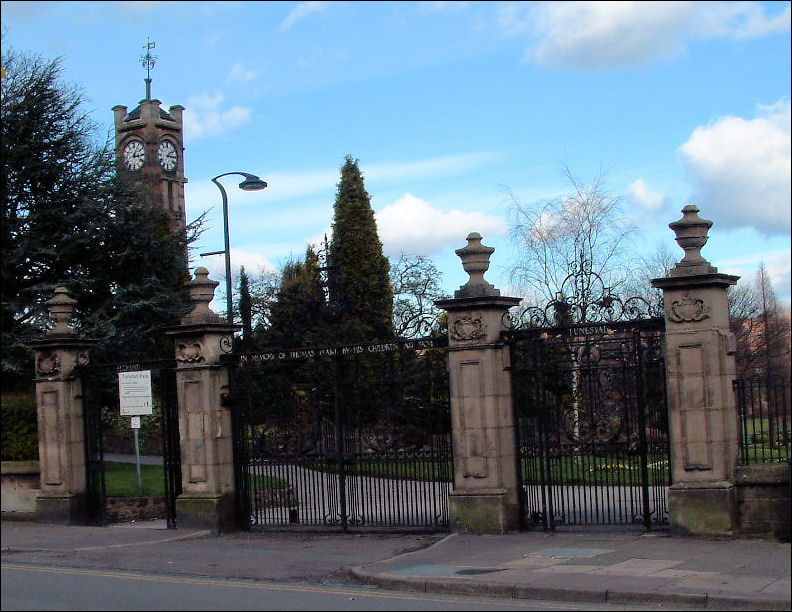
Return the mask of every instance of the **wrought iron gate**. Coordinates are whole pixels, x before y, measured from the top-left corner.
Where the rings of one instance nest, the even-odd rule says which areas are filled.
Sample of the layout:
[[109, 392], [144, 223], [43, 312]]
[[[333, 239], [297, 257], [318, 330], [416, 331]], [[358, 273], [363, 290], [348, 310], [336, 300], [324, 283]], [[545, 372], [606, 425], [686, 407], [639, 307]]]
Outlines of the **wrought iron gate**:
[[150, 370], [154, 404], [152, 417], [157, 418], [162, 438], [162, 449], [167, 526], [170, 530], [176, 527], [176, 498], [181, 492], [181, 467], [176, 386], [176, 364], [172, 360], [81, 366], [75, 373], [82, 378], [83, 392], [83, 407], [86, 460], [86, 509], [89, 522], [100, 525], [106, 523], [105, 508], [106, 498], [105, 481], [103, 416], [119, 415], [118, 372]]
[[510, 343], [515, 415], [517, 424], [524, 526], [552, 529], [560, 525], [606, 524], [642, 524], [645, 528], [668, 523], [669, 447], [662, 343], [664, 320], [650, 315], [649, 305], [638, 297], [623, 301], [609, 295], [593, 300], [577, 300], [560, 297], [544, 309], [528, 308], [513, 322], [506, 336]]
[[448, 528], [448, 493], [453, 482], [446, 356], [442, 340], [425, 339], [389, 343], [265, 351], [230, 355], [231, 401], [233, 417], [238, 519], [241, 528], [269, 528], [400, 529], [442, 530]]

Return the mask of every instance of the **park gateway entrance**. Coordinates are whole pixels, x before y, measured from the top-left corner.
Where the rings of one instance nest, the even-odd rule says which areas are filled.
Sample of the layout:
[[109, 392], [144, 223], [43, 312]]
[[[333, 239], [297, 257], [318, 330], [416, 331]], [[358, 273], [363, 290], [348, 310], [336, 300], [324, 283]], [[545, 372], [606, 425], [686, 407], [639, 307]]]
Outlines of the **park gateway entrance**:
[[513, 392], [522, 498], [521, 503], [523, 527], [551, 529], [566, 525], [638, 524], [647, 529], [668, 524], [669, 446], [663, 353], [664, 318], [652, 316], [652, 306], [640, 297], [622, 300], [608, 294], [596, 275], [589, 271], [585, 274], [570, 275], [566, 284], [576, 289], [572, 298], [564, 298], [564, 293], [544, 308], [528, 308], [509, 323], [505, 336], [510, 344]]
[[104, 441], [105, 431], [103, 420], [118, 418], [120, 402], [118, 376], [125, 372], [148, 372], [150, 376], [153, 405], [152, 415], [147, 417], [161, 437], [166, 522], [169, 529], [176, 529], [176, 499], [182, 490], [180, 445], [176, 385], [176, 362], [172, 360], [151, 360], [127, 363], [83, 365], [76, 369], [76, 374], [82, 378], [83, 422], [85, 441], [86, 489], [86, 519], [93, 524], [103, 525], [107, 522], [106, 503]]
[[426, 338], [417, 340], [294, 349], [276, 349], [229, 355], [230, 404], [234, 426], [234, 452], [238, 523], [241, 528], [263, 528], [365, 530], [448, 530], [448, 496], [453, 480], [448, 379], [444, 338]]

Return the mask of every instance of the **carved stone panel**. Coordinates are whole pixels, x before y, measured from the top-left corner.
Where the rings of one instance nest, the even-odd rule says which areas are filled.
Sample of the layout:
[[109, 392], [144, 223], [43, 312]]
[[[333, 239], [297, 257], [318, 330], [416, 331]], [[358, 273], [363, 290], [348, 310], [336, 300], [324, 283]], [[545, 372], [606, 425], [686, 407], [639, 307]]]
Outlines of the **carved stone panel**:
[[42, 484], [52, 487], [63, 485], [63, 476], [61, 469], [64, 465], [62, 452], [66, 449], [66, 441], [64, 437], [64, 416], [60, 398], [59, 389], [53, 388], [40, 392], [39, 399], [41, 405], [39, 409], [40, 427], [40, 444], [42, 451], [40, 455], [42, 462], [41, 468]]
[[451, 326], [451, 339], [458, 342], [470, 342], [480, 340], [486, 338], [486, 324], [480, 315], [466, 315], [454, 320]]
[[485, 449], [486, 445], [484, 422], [481, 405], [481, 398], [483, 394], [480, 362], [464, 362], [459, 365], [460, 413], [461, 435], [463, 443], [463, 453], [462, 460], [465, 478], [486, 478], [488, 474]]
[[185, 401], [184, 430], [182, 444], [189, 483], [199, 483], [206, 482], [207, 477], [206, 470], [207, 453], [206, 455], [206, 442], [207, 432], [205, 426], [205, 417], [202, 411], [201, 382], [196, 380], [184, 382], [183, 395]]
[[683, 452], [683, 466], [685, 470], [713, 470], [712, 438], [708, 411], [710, 407], [710, 400], [707, 387], [708, 381], [706, 365], [706, 357], [703, 345], [697, 344], [680, 346], [677, 350], [677, 361], [680, 373], [678, 393], [678, 402], [680, 413], [681, 437]]
[[194, 339], [184, 339], [176, 343], [176, 360], [181, 363], [201, 363], [204, 359], [202, 352], [202, 347], [199, 341]]
[[58, 354], [47, 351], [48, 352], [42, 352], [38, 357], [37, 370], [38, 375], [43, 376], [55, 376], [59, 374], [61, 370], [61, 362]]
[[679, 323], [690, 322], [697, 322], [709, 317], [709, 306], [701, 299], [690, 297], [689, 293], [685, 292], [680, 300], [673, 300], [670, 305], [668, 317], [671, 321]]

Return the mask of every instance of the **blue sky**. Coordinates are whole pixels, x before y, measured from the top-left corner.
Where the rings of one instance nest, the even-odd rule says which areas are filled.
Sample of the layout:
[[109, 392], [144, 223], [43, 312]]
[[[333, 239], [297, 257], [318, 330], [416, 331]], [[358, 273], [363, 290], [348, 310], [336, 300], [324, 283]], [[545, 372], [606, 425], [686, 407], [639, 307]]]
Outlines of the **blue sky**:
[[360, 161], [387, 255], [397, 257], [402, 250], [428, 255], [442, 272], [444, 288], [450, 293], [467, 279], [453, 250], [464, 246], [466, 233], [478, 230], [495, 250], [487, 279], [510, 294], [507, 271], [516, 251], [506, 234], [510, 193], [525, 203], [567, 193], [564, 165], [585, 181], [605, 171], [609, 188], [624, 198], [625, 211], [639, 226], [634, 251], [650, 254], [663, 242], [681, 260], [669, 226], [685, 204], [696, 204], [714, 225], [702, 254], [722, 271], [752, 280], [760, 261], [767, 265], [779, 299], [790, 300], [790, 2], [142, 2], [2, 2], [3, 46], [63, 60], [64, 80], [82, 86], [92, 118], [110, 133], [115, 105], [135, 106], [145, 95], [145, 71], [139, 62], [147, 37], [156, 43], [152, 93], [165, 106], [184, 105], [187, 220], [208, 209], [209, 228], [193, 250], [193, 265], [206, 265], [216, 280], [223, 281], [223, 257], [198, 258], [200, 252], [222, 249], [222, 198], [210, 178], [232, 170], [256, 173], [270, 184], [265, 191], [244, 193], [227, 177], [232, 266], [254, 271], [301, 255], [329, 229], [339, 172], [347, 153]]

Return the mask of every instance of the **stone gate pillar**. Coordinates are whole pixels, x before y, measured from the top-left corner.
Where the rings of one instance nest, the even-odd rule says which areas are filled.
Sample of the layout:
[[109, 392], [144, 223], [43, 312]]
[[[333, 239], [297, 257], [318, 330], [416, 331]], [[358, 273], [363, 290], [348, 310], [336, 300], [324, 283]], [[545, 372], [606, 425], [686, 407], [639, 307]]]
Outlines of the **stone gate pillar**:
[[176, 500], [177, 524], [184, 527], [210, 529], [215, 533], [230, 531], [235, 527], [234, 495], [235, 491], [233, 461], [232, 428], [230, 409], [222, 405], [221, 397], [228, 389], [228, 368], [220, 364], [220, 356], [231, 350], [233, 333], [239, 326], [229, 325], [208, 308], [218, 283], [208, 278], [208, 270], [200, 266], [195, 271], [195, 278], [187, 283], [194, 310], [183, 318], [181, 325], [166, 331], [174, 339], [177, 368], [177, 390], [182, 468], [182, 493]]
[[509, 308], [519, 304], [519, 298], [502, 297], [499, 290], [489, 283], [483, 277], [494, 249], [481, 244], [482, 237], [477, 233], [467, 235], [467, 247], [455, 251], [470, 277], [469, 281], [455, 292], [454, 299], [438, 301], [437, 306], [447, 311], [449, 341], [448, 362], [454, 458], [454, 490], [450, 495], [450, 521], [452, 530], [479, 533], [500, 533], [517, 529], [520, 523], [519, 480], [512, 400], [509, 347], [501, 340], [501, 331], [505, 329], [503, 319]]
[[54, 296], [47, 302], [55, 326], [47, 332], [44, 338], [30, 343], [35, 355], [35, 386], [39, 443], [40, 493], [35, 502], [35, 515], [38, 522], [69, 524], [82, 524], [86, 522], [86, 460], [81, 378], [72, 375], [76, 366], [86, 364], [88, 360], [88, 349], [96, 343], [78, 337], [69, 324], [76, 301], [68, 293], [64, 287], [57, 287]]
[[736, 283], [739, 277], [719, 273], [699, 253], [707, 241], [707, 233], [713, 222], [698, 216], [698, 207], [689, 204], [682, 209], [683, 218], [668, 225], [676, 234], [676, 240], [686, 254], [667, 277], [652, 280], [652, 286], [663, 290], [666, 332], [664, 347], [669, 418], [672, 484], [669, 493], [671, 531], [693, 534], [728, 534], [735, 528], [736, 510], [734, 491], [734, 475], [739, 446], [735, 401], [732, 385], [735, 375], [735, 339], [729, 328], [727, 288]]

